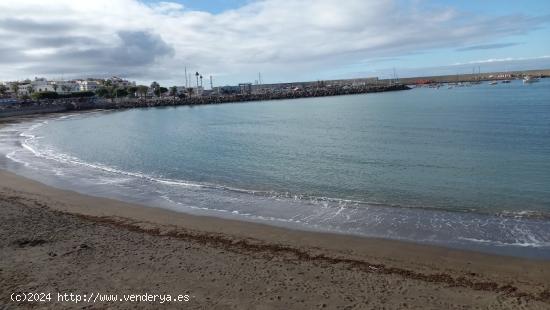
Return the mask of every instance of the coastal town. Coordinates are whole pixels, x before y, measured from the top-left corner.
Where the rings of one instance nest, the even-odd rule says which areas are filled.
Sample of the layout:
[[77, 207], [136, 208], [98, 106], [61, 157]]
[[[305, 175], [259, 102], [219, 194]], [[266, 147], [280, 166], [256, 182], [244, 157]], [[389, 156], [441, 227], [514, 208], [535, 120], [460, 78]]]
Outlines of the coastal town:
[[37, 77], [31, 80], [4, 82], [0, 84], [0, 116], [11, 116], [40, 113], [59, 112], [69, 110], [105, 109], [113, 109], [141, 107], [211, 104], [250, 101], [303, 98], [355, 94], [410, 89], [406, 86], [396, 81], [385, 81], [374, 78], [269, 84], [249, 83], [241, 83], [235, 86], [214, 87], [211, 78], [209, 88], [203, 86], [203, 77], [197, 71], [195, 85], [187, 81], [185, 86], [176, 86], [166, 87], [156, 82], [146, 85], [140, 85], [135, 82], [115, 76], [103, 79], [92, 78], [69, 80], [51, 80]]
[[550, 76], [550, 70], [531, 70], [533, 71], [513, 72], [477, 73], [452, 76], [441, 76], [382, 79], [375, 77], [348, 79], [266, 84], [261, 83], [261, 77], [253, 83], [242, 83], [232, 86], [214, 86], [211, 75], [206, 87], [203, 83], [203, 76], [198, 72], [187, 77], [183, 86], [166, 86], [154, 81], [149, 85], [144, 85], [116, 76], [105, 78], [94, 78], [63, 80], [51, 80], [41, 77], [19, 81], [0, 82], [0, 116], [12, 116], [41, 113], [60, 112], [69, 110], [112, 109], [142, 107], [211, 104], [251, 101], [288, 99], [357, 94], [376, 92], [406, 90], [412, 87], [427, 87], [438, 88], [445, 85], [449, 88], [476, 85], [485, 81], [492, 85], [499, 83], [507, 83], [514, 79], [523, 79], [525, 83], [532, 83], [543, 77]]
[[0, 95], [3, 99], [7, 98], [16, 99], [47, 99], [67, 97], [87, 96], [91, 93], [101, 98], [140, 98], [193, 97], [220, 95], [218, 96], [240, 94], [245, 95], [267, 93], [271, 92], [276, 93], [297, 91], [305, 89], [320, 88], [342, 88], [347, 89], [380, 84], [377, 78], [369, 78], [342, 80], [307, 82], [283, 83], [276, 84], [242, 83], [235, 86], [228, 86], [214, 87], [210, 81], [210, 88], [203, 87], [203, 76], [197, 73], [197, 84], [188, 83], [184, 86], [177, 86], [165, 87], [154, 81], [149, 85], [137, 85], [135, 81], [131, 81], [115, 76], [103, 79], [95, 78], [67, 80], [51, 80], [41, 77], [20, 81], [0, 82]]

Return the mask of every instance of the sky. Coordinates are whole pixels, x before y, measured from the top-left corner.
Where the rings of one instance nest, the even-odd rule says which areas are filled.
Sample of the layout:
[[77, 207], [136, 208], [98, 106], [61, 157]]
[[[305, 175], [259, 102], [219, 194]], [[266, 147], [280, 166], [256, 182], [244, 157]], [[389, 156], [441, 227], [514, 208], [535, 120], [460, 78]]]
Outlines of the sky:
[[550, 0], [505, 1], [499, 0], [438, 0], [345, 0], [180, 0], [176, 1], [112, 0], [79, 1], [71, 0], [0, 0], [0, 81], [40, 77], [52, 79], [119, 76], [148, 85], [154, 80], [166, 85], [186, 85], [185, 67], [189, 73], [199, 72], [206, 78], [213, 76], [214, 86], [256, 81], [260, 72], [264, 83], [367, 77], [390, 78], [395, 70], [398, 77], [468, 73], [479, 69], [483, 72], [550, 68]]

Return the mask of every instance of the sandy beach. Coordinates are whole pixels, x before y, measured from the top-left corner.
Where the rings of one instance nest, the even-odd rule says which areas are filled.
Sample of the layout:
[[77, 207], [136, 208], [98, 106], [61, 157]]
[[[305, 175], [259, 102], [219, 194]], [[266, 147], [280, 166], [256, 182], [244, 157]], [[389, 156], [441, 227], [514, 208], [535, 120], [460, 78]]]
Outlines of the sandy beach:
[[550, 310], [550, 0], [513, 1], [362, 0], [358, 1], [274, 0], [208, 1], [184, 0], [0, 1], [0, 223], [0, 310], [36, 309], [379, 310]]
[[[0, 175], [0, 212], [1, 224], [0, 279], [2, 308], [123, 308], [250, 309], [546, 309], [550, 306], [550, 262], [537, 261], [489, 255], [393, 241], [289, 230], [256, 224], [188, 215], [55, 189], [1, 170]], [[116, 294], [120, 297], [131, 294], [188, 295], [188, 301], [163, 303], [149, 301], [97, 302], [58, 300], [58, 294]], [[36, 302], [11, 301], [11, 293], [51, 293], [52, 301]]]

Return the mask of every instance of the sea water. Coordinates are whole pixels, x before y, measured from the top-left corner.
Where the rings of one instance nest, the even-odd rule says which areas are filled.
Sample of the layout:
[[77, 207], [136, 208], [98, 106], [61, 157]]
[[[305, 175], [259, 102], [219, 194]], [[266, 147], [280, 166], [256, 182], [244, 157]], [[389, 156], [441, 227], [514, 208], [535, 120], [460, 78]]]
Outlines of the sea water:
[[542, 79], [538, 84], [524, 85], [519, 81], [506, 84], [433, 89], [421, 88], [404, 91], [359, 95], [202, 106], [138, 109], [51, 116], [2, 128], [0, 134], [2, 158], [0, 166], [51, 185], [94, 195], [120, 199], [189, 213], [225, 217], [295, 228], [404, 240], [511, 255], [550, 258], [550, 81]]

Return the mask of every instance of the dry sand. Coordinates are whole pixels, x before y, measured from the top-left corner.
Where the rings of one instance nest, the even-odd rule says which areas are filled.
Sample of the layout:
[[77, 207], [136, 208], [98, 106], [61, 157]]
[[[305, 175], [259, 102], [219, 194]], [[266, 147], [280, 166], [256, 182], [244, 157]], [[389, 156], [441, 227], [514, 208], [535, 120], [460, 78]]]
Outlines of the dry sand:
[[[55, 189], [4, 171], [0, 171], [0, 308], [103, 308], [232, 309], [550, 309], [550, 262], [534, 261], [383, 240], [289, 230], [257, 224], [188, 215]], [[153, 294], [189, 295], [189, 302], [156, 303], [152, 302], [58, 302], [58, 293], [99, 294]], [[13, 292], [39, 292], [52, 293], [50, 302], [36, 303], [10, 301]]]

